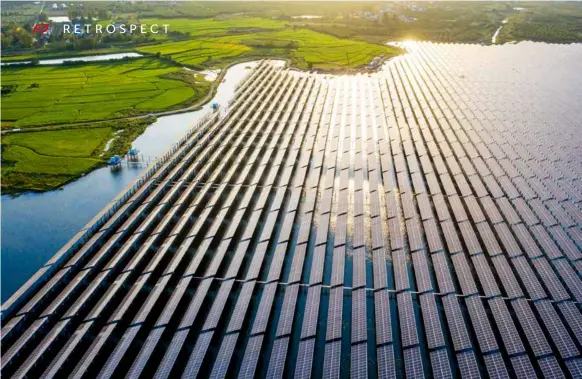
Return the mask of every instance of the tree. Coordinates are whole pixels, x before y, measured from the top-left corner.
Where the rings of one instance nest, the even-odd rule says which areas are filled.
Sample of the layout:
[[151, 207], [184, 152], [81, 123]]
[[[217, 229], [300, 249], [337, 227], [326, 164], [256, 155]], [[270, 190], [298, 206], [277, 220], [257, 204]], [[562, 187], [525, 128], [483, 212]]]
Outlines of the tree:
[[103, 9], [100, 9], [98, 13], [98, 16], [100, 20], [107, 20], [108, 18], [108, 14], [107, 10]]
[[156, 58], [161, 58], [161, 52], [157, 52], [156, 54]]
[[308, 62], [308, 69], [311, 70], [313, 69], [313, 62]]
[[39, 64], [40, 62], [38, 58], [33, 58], [30, 63], [33, 66], [35, 66]]

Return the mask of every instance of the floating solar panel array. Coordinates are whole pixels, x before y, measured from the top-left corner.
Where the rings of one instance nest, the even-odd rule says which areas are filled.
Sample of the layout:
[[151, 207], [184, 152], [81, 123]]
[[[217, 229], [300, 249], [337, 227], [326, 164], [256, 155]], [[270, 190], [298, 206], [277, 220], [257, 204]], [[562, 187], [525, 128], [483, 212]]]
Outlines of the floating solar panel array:
[[[582, 122], [571, 110], [582, 105], [580, 77], [559, 87], [569, 95], [558, 97], [544, 81], [531, 82], [499, 57], [514, 57], [515, 46], [491, 47], [419, 43], [408, 45], [411, 52], [388, 63], [380, 74], [334, 77], [296, 72], [263, 61], [246, 81], [226, 116], [207, 121], [185, 139], [134, 194], [120, 197], [122, 204], [81, 243], [70, 243], [34, 277], [2, 308], [2, 375], [9, 377], [76, 377], [325, 378], [582, 377]], [[544, 66], [525, 64], [533, 76], [544, 70]]]

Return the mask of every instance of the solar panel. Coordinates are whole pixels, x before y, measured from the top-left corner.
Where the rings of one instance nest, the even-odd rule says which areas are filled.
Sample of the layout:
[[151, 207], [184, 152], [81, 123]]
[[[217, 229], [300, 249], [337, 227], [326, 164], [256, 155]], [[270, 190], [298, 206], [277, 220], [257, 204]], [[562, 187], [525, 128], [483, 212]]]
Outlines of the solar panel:
[[440, 186], [439, 185], [436, 174], [431, 172], [432, 173], [428, 173], [425, 175], [425, 179], [428, 185], [430, 193], [434, 196], [434, 195], [441, 194]]
[[[235, 334], [226, 335], [223, 340], [210, 375], [210, 378], [222, 378], [226, 376], [228, 371], [236, 343], [239, 335], [238, 333], [233, 333]], [[186, 371], [182, 375], [189, 375]]]
[[502, 244], [506, 254], [511, 257], [516, 257], [522, 255], [523, 253], [517, 242], [511, 233], [510, 229], [507, 225], [503, 223], [504, 224], [498, 224], [493, 226]]
[[542, 358], [538, 360], [542, 373], [544, 378], [563, 378], [564, 375], [555, 357], [553, 355], [548, 357]]
[[504, 196], [504, 194], [501, 188], [493, 175], [490, 175], [483, 177], [483, 180], [489, 192], [494, 199], [499, 198]]
[[471, 255], [482, 253], [483, 251], [472, 226], [470, 222], [463, 222], [457, 224], [462, 234], [464, 242], [467, 247], [467, 252]]
[[530, 230], [533, 235], [538, 243], [542, 248], [546, 256], [550, 259], [554, 259], [558, 258], [563, 257], [563, 255], [557, 246], [553, 241], [544, 227], [540, 225], [530, 227]]
[[425, 329], [425, 333], [429, 349], [433, 349], [445, 345], [444, 337], [442, 331], [440, 320], [434, 296], [433, 294], [427, 294], [423, 295], [420, 295], [420, 299], [421, 311]]
[[429, 196], [425, 193], [421, 193], [423, 194], [417, 194], [416, 197], [420, 213], [421, 219], [424, 220], [428, 220], [433, 218], [434, 217], [432, 211], [431, 204], [429, 198]]
[[498, 350], [498, 346], [489, 321], [487, 318], [487, 314], [480, 298], [476, 296], [471, 296], [473, 297], [466, 298], [465, 302], [471, 319], [471, 323], [474, 333], [476, 334], [479, 347], [482, 353], [485, 353]]
[[372, 248], [377, 249], [384, 247], [383, 227], [382, 222], [382, 217], [375, 217], [371, 219], [371, 222]]
[[378, 184], [379, 180], [378, 177], [378, 173], [375, 168], [376, 165], [374, 160], [372, 164], [368, 167], [369, 172], [368, 175], [368, 184], [369, 192], [372, 193], [378, 190]]
[[457, 194], [456, 189], [452, 180], [449, 174], [447, 173], [443, 173], [445, 174], [440, 174], [440, 179], [446, 195], [449, 196], [457, 196]]
[[[173, 370], [175, 362], [181, 350], [190, 331], [189, 329], [184, 329], [176, 332], [173, 337], [156, 371], [155, 376], [158, 377], [169, 377], [172, 370]], [[197, 341], [198, 348], [194, 349], [186, 368], [195, 375], [207, 350], [208, 345], [214, 332], [209, 332], [201, 336]]]
[[344, 276], [345, 254], [345, 245], [338, 247], [334, 248], [333, 257], [332, 270], [331, 285], [334, 286], [339, 285], [344, 283]]
[[[552, 305], [549, 301], [540, 301], [535, 303], [536, 308], [541, 317], [544, 327], [548, 330], [552, 340], [558, 349], [560, 356], [565, 359], [573, 357], [579, 354], [579, 352], [561, 320]], [[573, 327], [577, 327], [575, 323]]]
[[238, 377], [241, 378], [250, 379], [254, 378], [257, 364], [260, 356], [261, 348], [263, 339], [263, 335], [258, 335], [250, 338], [247, 344], [243, 357], [242, 363], [240, 368]]
[[[459, 188], [459, 192], [462, 197], [467, 197], [472, 195], [472, 191], [470, 187], [463, 174], [459, 174], [454, 176], [454, 178], [458, 188]], [[453, 192], [449, 193], [453, 195]]]
[[506, 368], [502, 357], [500, 353], [493, 353], [495, 354], [490, 354], [483, 357], [487, 371], [490, 377], [495, 378], [510, 378]]
[[377, 351], [378, 378], [395, 379], [396, 377], [395, 359], [392, 345], [384, 345], [382, 346], [378, 346]]
[[352, 180], [353, 186], [353, 191], [356, 192], [360, 191], [363, 189], [364, 177], [363, 170], [359, 170], [354, 172], [354, 175]]
[[341, 341], [332, 341], [326, 343], [325, 348], [325, 352], [323, 368], [323, 377], [327, 379], [328, 378], [339, 378], [341, 362]]
[[347, 213], [338, 216], [336, 220], [335, 234], [334, 239], [334, 246], [340, 246], [345, 244], [346, 242], [347, 221], [348, 217]]
[[408, 259], [406, 253], [402, 250], [392, 251], [392, 256], [394, 273], [396, 289], [401, 290], [410, 288], [410, 285], [408, 273]]
[[270, 313], [275, 295], [278, 287], [278, 283], [275, 282], [264, 285], [261, 300], [258, 307], [252, 330], [252, 334], [265, 333], [269, 319]]
[[403, 348], [418, 344], [418, 337], [416, 325], [416, 321], [413, 309], [412, 297], [410, 293], [407, 292], [403, 293], [399, 293], [397, 296], [398, 309], [402, 343]]
[[447, 322], [455, 350], [458, 351], [472, 347], [468, 334], [463, 318], [458, 300], [454, 295], [442, 296], [442, 301]]
[[207, 316], [206, 321], [202, 329], [202, 331], [216, 328], [223, 312], [224, 308], [232, 290], [235, 280], [229, 280], [221, 282], [220, 288], [213, 302], [209, 313]]
[[511, 301], [511, 306], [512, 306], [521, 326], [521, 328], [526, 336], [528, 342], [528, 346], [533, 350], [535, 356], [539, 357], [552, 352], [552, 351], [531, 309], [528, 303], [525, 299], [518, 299]]
[[450, 369], [449, 359], [447, 356], [447, 351], [444, 349], [439, 349], [430, 353], [430, 361], [432, 368], [433, 376], [436, 378], [443, 379], [448, 378], [452, 378], [451, 367]]
[[509, 354], [516, 354], [525, 352], [523, 345], [503, 299], [498, 298], [488, 299], [488, 304], [490, 308], [496, 324], [506, 349]]
[[353, 268], [353, 272], [352, 287], [357, 288], [366, 286], [366, 253], [365, 248], [361, 247], [353, 250], [352, 255]]
[[523, 247], [525, 253], [530, 259], [535, 258], [542, 256], [541, 250], [539, 249], [526, 226], [522, 224], [517, 225], [513, 225], [511, 228], [515, 234], [518, 240]]
[[406, 377], [411, 378], [424, 378], [423, 365], [419, 346], [414, 348], [406, 349], [404, 352], [404, 358]]
[[429, 269], [427, 259], [426, 252], [422, 250], [421, 251], [413, 252], [412, 257], [416, 279], [417, 287], [417, 291], [422, 292], [429, 291], [433, 289], [433, 287]]
[[[256, 227], [260, 220], [261, 212], [260, 210], [252, 213], [252, 214], [245, 228], [245, 230], [241, 240], [251, 239], [255, 233]], [[267, 239], [269, 238], [266, 235], [268, 230], [273, 228], [275, 220], [272, 216], [267, 222], [267, 225], [263, 234], [260, 241]], [[225, 237], [226, 238], [233, 237], [235, 233], [236, 229], [231, 226]], [[235, 225], [234, 223], [230, 225]]]
[[362, 343], [351, 346], [351, 363], [350, 378], [367, 378], [368, 376], [367, 370], [368, 366], [367, 349], [366, 343]]
[[[348, 211], [349, 199], [349, 190], [345, 189], [343, 189], [339, 191], [339, 195], [337, 197], [337, 214], [339, 215], [346, 214]], [[357, 195], [354, 196], [357, 197]]]
[[321, 283], [323, 279], [323, 272], [325, 256], [325, 252], [326, 248], [323, 244], [319, 246], [315, 247], [313, 254], [312, 261], [310, 276], [309, 282], [310, 284]]
[[[375, 192], [370, 194], [369, 198], [370, 202], [370, 217], [376, 217], [381, 215], [380, 199], [379, 198], [378, 193], [376, 190]], [[363, 197], [364, 196], [360, 196], [361, 192], [357, 192], [355, 196], [356, 199], [359, 197]]]
[[294, 377], [298, 379], [307, 379], [311, 378], [312, 364], [314, 355], [315, 345], [315, 338], [311, 338], [300, 342], [296, 366], [295, 369]]
[[415, 219], [410, 219], [406, 221], [406, 226], [409, 242], [410, 251], [414, 251], [425, 248], [421, 238], [421, 232], [419, 222]]
[[330, 214], [328, 213], [325, 214], [320, 216], [319, 220], [317, 224], [317, 229], [316, 246], [327, 242], [328, 235], [328, 228], [329, 226]]
[[530, 298], [535, 299], [539, 299], [547, 297], [545, 290], [542, 288], [541, 284], [535, 275], [526, 258], [522, 256], [512, 259], [512, 261], [520, 279], [525, 287]]
[[578, 249], [561, 227], [556, 226], [556, 227], [549, 228], [549, 232], [563, 252], [571, 261], [577, 260], [582, 258], [582, 250]]
[[472, 175], [470, 176], [469, 177], [469, 181], [473, 187], [474, 193], [478, 199], [486, 196], [488, 196], [488, 191], [480, 177], [477, 175]]
[[366, 316], [367, 318], [366, 305], [366, 289], [361, 289], [357, 290], [352, 290], [352, 318], [351, 322], [352, 328], [352, 344], [355, 343], [366, 341], [367, 337], [367, 323]]
[[287, 350], [288, 350], [289, 336], [284, 338], [280, 338], [275, 340], [273, 346], [267, 372], [267, 377], [272, 378], [283, 378], [283, 372], [286, 360]]
[[408, 219], [412, 218], [416, 216], [416, 212], [414, 206], [413, 199], [413, 195], [409, 192], [407, 193], [403, 193], [401, 196], [401, 202], [404, 215], [405, 218]]
[[449, 196], [448, 199], [452, 209], [457, 222], [458, 223], [468, 220], [468, 218], [463, 206], [463, 204], [461, 201], [460, 197], [456, 195], [452, 196]]
[[411, 174], [413, 187], [414, 187], [414, 191], [416, 195], [426, 192], [426, 188], [424, 182], [423, 177], [421, 172], [413, 172], [415, 173]]
[[327, 315], [327, 325], [326, 340], [328, 341], [340, 338], [341, 337], [342, 323], [343, 295], [343, 287], [336, 287], [331, 289], [330, 288], [329, 301], [329, 309]]
[[539, 199], [533, 199], [526, 202], [530, 206], [541, 222], [546, 228], [557, 224], [556, 220], [544, 205]]
[[279, 318], [279, 324], [278, 324], [276, 336], [279, 337], [290, 334], [294, 319], [298, 293], [299, 289], [299, 284], [287, 286], [285, 290], [285, 295], [282, 307]]
[[385, 198], [386, 204], [387, 218], [389, 219], [394, 218], [398, 216], [398, 205], [396, 196], [397, 196], [395, 192], [387, 192]]
[[404, 241], [402, 233], [401, 225], [400, 220], [396, 219], [389, 219], [389, 227], [391, 247], [393, 249], [400, 249], [404, 247]]
[[497, 274], [499, 277], [507, 295], [507, 297], [511, 298], [523, 296], [523, 292], [522, 292], [518, 282], [511, 269], [508, 262], [504, 256], [498, 256], [491, 259], [491, 261], [496, 270]]
[[[286, 214], [282, 224], [280, 228], [279, 235], [278, 244], [288, 241], [291, 237], [292, 230], [295, 224], [294, 219], [295, 221], [296, 212], [292, 212]], [[271, 231], [267, 229], [266, 225], [261, 236], [261, 241], [266, 241], [272, 238]], [[277, 214], [279, 212], [273, 212], [269, 214], [267, 222], [269, 223], [272, 217], [276, 222]], [[273, 222], [273, 226], [275, 226], [275, 222]], [[267, 232], [267, 235], [264, 234]]]
[[[258, 244], [253, 253], [252, 251], [248, 252], [252, 254], [252, 259], [246, 274], [246, 279], [253, 279], [258, 277], [264, 257], [267, 251], [268, 245], [268, 241], [265, 241]], [[239, 244], [239, 248], [245, 248], [250, 246], [250, 241], [244, 241]], [[277, 253], [273, 256], [273, 261], [272, 265], [276, 263], [280, 257]]]
[[[180, 328], [192, 326], [197, 317], [198, 313], [203, 302], [212, 283], [213, 279], [207, 279], [200, 282], [194, 296], [191, 300], [189, 305], [180, 323]], [[167, 312], [170, 309], [166, 309]]]
[[579, 343], [582, 341], [582, 318], [580, 315], [580, 311], [574, 303], [570, 302], [563, 302], [557, 305], [558, 309], [559, 307], [560, 312], [573, 332], [576, 339]]

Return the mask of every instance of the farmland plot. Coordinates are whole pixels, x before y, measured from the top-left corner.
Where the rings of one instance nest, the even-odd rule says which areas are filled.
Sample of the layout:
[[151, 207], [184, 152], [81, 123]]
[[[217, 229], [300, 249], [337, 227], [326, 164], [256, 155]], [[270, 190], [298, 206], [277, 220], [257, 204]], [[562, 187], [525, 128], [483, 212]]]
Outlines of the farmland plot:
[[197, 67], [221, 66], [234, 60], [238, 57], [253, 56], [259, 57], [272, 56], [290, 58], [294, 66], [303, 69], [313, 68], [326, 70], [358, 68], [367, 65], [376, 57], [384, 56], [387, 58], [395, 55], [399, 52], [395, 48], [351, 40], [345, 40], [324, 34], [305, 29], [296, 29], [286, 28], [277, 30], [265, 31], [258, 31], [252, 34], [244, 33], [230, 35], [226, 37], [211, 36], [203, 36], [194, 40], [171, 42], [139, 48], [140, 51], [148, 53], [161, 53], [182, 64]]
[[2, 85], [10, 84], [18, 86], [16, 91], [2, 97], [2, 121], [19, 128], [52, 124], [95, 121], [141, 114], [169, 109], [194, 102], [204, 97], [208, 92], [209, 84], [201, 78], [193, 77], [190, 83], [164, 77], [183, 70], [169, 63], [150, 58], [145, 58], [124, 62], [91, 63], [77, 66], [25, 67], [11, 67], [2, 69]]

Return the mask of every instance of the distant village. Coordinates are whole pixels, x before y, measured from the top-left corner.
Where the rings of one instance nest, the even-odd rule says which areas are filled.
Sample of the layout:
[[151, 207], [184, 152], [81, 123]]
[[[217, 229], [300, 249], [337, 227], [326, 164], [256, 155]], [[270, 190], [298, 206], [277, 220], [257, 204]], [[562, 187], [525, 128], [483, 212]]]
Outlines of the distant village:
[[362, 11], [358, 13], [354, 13], [349, 16], [355, 18], [363, 18], [367, 19], [371, 21], [377, 21], [381, 20], [384, 15], [394, 15], [400, 20], [407, 23], [411, 23], [417, 21], [417, 19], [403, 14], [402, 13], [403, 10], [413, 12], [426, 12], [426, 8], [414, 3], [389, 3], [381, 6], [381, 7], [377, 12], [367, 11]]

